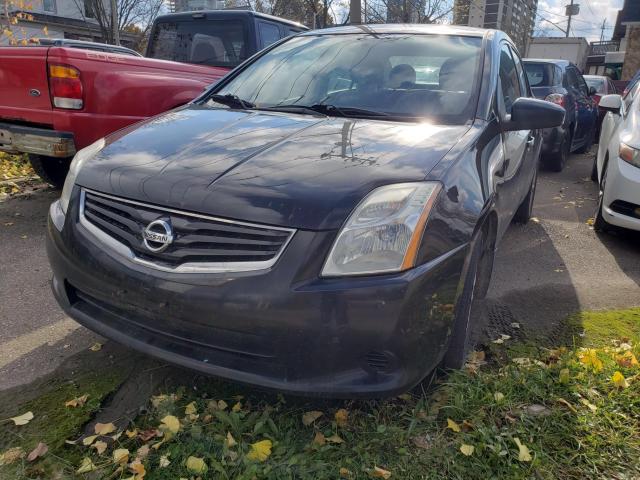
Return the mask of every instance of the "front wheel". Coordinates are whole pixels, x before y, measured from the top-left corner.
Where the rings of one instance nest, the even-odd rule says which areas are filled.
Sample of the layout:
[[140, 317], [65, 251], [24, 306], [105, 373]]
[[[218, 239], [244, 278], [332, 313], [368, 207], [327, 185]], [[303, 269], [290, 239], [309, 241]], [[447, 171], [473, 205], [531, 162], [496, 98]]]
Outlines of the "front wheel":
[[536, 189], [537, 181], [537, 169], [536, 167], [531, 185], [526, 197], [518, 208], [514, 216], [513, 221], [517, 223], [523, 224], [527, 224], [532, 216], [533, 207]]
[[43, 156], [41, 155], [29, 154], [29, 158], [31, 165], [38, 176], [44, 181], [58, 189], [62, 189], [67, 174], [71, 163], [71, 158], [60, 158]]
[[546, 158], [544, 163], [546, 167], [555, 172], [562, 172], [567, 163], [571, 148], [571, 137], [569, 133], [565, 133], [561, 144], [559, 148], [558, 152], [554, 153], [550, 155]]
[[443, 358], [442, 366], [447, 369], [458, 369], [464, 366], [471, 342], [471, 328], [470, 321], [477, 283], [478, 283], [478, 270], [479, 262], [485, 247], [485, 239], [482, 231], [477, 235], [477, 239], [473, 244], [470, 262], [464, 282], [464, 287], [456, 307], [452, 333], [449, 347]]
[[605, 163], [602, 174], [602, 179], [600, 183], [599, 193], [598, 198], [598, 204], [593, 226], [596, 232], [604, 232], [609, 231], [611, 227], [609, 223], [604, 219], [603, 215], [604, 195], [607, 176], [608, 165]]

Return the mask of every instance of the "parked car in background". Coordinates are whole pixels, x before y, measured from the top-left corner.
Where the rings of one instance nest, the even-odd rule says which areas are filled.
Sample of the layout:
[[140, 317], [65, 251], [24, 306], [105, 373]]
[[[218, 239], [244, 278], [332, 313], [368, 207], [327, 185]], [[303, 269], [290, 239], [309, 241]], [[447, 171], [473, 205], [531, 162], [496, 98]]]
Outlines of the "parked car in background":
[[110, 135], [76, 154], [60, 200], [51, 205], [47, 249], [54, 274], [53, 291], [59, 303], [71, 317], [100, 334], [157, 357], [214, 375], [285, 391], [343, 397], [394, 395], [415, 385], [441, 362], [447, 367], [461, 367], [469, 347], [471, 302], [488, 290], [496, 247], [511, 221], [528, 222], [534, 200], [542, 129], [561, 125], [565, 112], [559, 105], [531, 98], [521, 61], [510, 39], [501, 31], [430, 25], [371, 25], [332, 28], [300, 34], [270, 48], [236, 69], [193, 103]]
[[109, 53], [115, 53], [140, 57], [143, 56], [138, 52], [126, 47], [101, 43], [68, 39], [48, 38], [39, 38], [30, 46], [50, 46], [74, 48]]
[[556, 128], [545, 130], [542, 157], [543, 164], [549, 169], [559, 172], [563, 170], [571, 152], [583, 153], [588, 151], [594, 142], [597, 125], [598, 113], [597, 105], [594, 99], [595, 89], [589, 88], [578, 68], [573, 64], [564, 60], [532, 59], [523, 59], [528, 79], [535, 97], [551, 102], [564, 107], [567, 113], [563, 125]]
[[599, 147], [594, 167], [595, 179], [599, 184], [599, 195], [594, 227], [596, 231], [605, 231], [614, 226], [640, 231], [640, 127], [640, 84], [637, 84], [623, 96], [615, 94], [603, 96], [600, 102], [601, 108], [606, 109], [607, 113], [603, 121]]
[[[616, 87], [615, 86], [609, 77], [594, 75], [583, 75], [584, 78], [589, 88], [593, 87], [596, 92], [593, 97], [598, 106], [602, 96], [617, 93]], [[606, 114], [606, 110], [598, 108], [598, 120], [595, 135], [595, 140], [599, 139], [600, 133], [600, 127], [605, 114]]]
[[96, 51], [78, 47], [78, 42], [26, 47], [0, 47], [0, 80], [0, 150], [12, 153], [27, 153], [36, 172], [45, 180], [58, 187], [62, 186], [74, 153], [107, 134], [154, 115], [185, 104], [201, 94], [204, 89], [224, 76], [233, 68], [262, 48], [284, 37], [308, 29], [294, 22], [254, 12], [229, 10], [166, 15], [157, 18], [152, 29], [146, 58], [133, 55], [126, 51]]

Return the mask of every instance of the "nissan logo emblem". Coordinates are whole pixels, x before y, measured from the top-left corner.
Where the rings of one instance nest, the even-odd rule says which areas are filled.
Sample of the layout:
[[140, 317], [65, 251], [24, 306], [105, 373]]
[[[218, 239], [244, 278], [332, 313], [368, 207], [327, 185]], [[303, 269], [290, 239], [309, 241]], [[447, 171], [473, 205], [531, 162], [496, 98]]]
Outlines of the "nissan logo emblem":
[[174, 240], [173, 231], [170, 223], [164, 220], [159, 219], [149, 223], [142, 233], [143, 241], [144, 244], [147, 249], [152, 252], [157, 253], [164, 251]]

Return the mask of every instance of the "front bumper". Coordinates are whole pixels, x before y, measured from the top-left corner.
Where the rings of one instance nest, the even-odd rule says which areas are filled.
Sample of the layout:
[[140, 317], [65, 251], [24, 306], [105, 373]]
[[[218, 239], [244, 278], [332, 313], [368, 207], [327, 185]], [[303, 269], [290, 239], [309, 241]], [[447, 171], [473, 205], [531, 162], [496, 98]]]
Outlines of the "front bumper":
[[52, 157], [65, 158], [73, 156], [76, 152], [73, 134], [68, 132], [60, 132], [46, 129], [16, 125], [5, 123], [0, 123], [0, 150], [9, 153], [28, 153]]
[[297, 231], [275, 267], [258, 272], [202, 274], [179, 274], [155, 270], [132, 262], [109, 251], [78, 222], [77, 202], [72, 202], [61, 232], [60, 212], [54, 204], [48, 227], [47, 250], [54, 275], [52, 284], [55, 297], [68, 315], [92, 330], [127, 346], [170, 362], [220, 377], [287, 392], [338, 397], [378, 397], [394, 395], [414, 386], [439, 363], [448, 345], [456, 299], [468, 249], [463, 245], [435, 260], [400, 274], [343, 279], [320, 279], [318, 273], [336, 232]]
[[[640, 216], [628, 214], [640, 208], [640, 168], [632, 165], [616, 157], [615, 159], [610, 160], [607, 169], [607, 173], [606, 184], [603, 201], [603, 209], [602, 214], [604, 219], [610, 224], [629, 229], [640, 231]], [[621, 202], [634, 206], [635, 208], [620, 209], [615, 206]]]

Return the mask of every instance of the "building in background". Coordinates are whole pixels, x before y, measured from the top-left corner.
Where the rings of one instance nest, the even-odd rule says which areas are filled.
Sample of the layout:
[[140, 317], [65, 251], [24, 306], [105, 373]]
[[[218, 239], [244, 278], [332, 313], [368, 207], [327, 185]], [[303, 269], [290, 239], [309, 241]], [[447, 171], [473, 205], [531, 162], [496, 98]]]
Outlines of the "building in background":
[[589, 44], [584, 37], [535, 37], [530, 39], [525, 52], [525, 56], [529, 58], [556, 59], [560, 59], [569, 61], [573, 63], [583, 72], [587, 64], [587, 59], [590, 49]]
[[454, 6], [453, 23], [459, 25], [466, 25], [474, 27], [498, 29], [506, 32], [515, 43], [521, 53], [524, 54], [529, 40], [532, 35], [535, 21], [538, 0], [454, 0]]
[[612, 40], [620, 43], [618, 52], [609, 54], [605, 61], [605, 65], [608, 71], [614, 80], [629, 81], [640, 68], [640, 0], [625, 0], [623, 7], [618, 14]]

